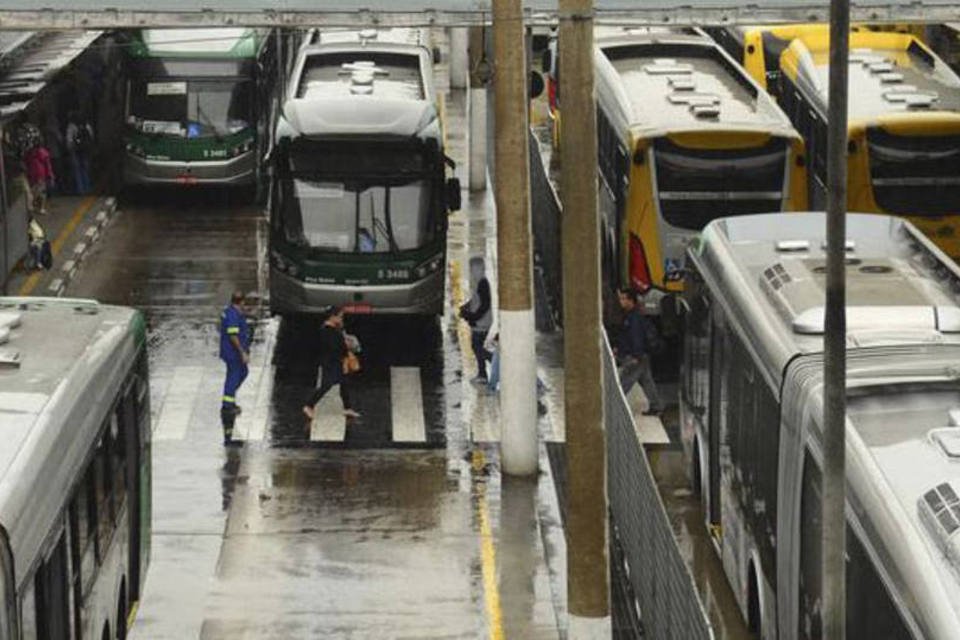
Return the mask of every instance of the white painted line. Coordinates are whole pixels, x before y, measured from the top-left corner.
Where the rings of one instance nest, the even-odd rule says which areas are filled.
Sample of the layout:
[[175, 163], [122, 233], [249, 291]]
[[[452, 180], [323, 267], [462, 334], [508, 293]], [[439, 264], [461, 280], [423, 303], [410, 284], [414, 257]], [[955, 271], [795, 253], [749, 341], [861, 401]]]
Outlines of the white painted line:
[[73, 253], [75, 257], [79, 257], [86, 251], [87, 247], [86, 243], [80, 241], [74, 248]]
[[426, 442], [426, 426], [425, 422], [422, 392], [421, 373], [419, 367], [391, 367], [391, 385], [390, 389], [392, 416], [392, 438], [394, 442]]
[[626, 396], [627, 402], [636, 423], [637, 434], [640, 441], [645, 444], [669, 444], [670, 440], [659, 417], [642, 415], [643, 411], [647, 409], [649, 405], [641, 386], [637, 383]]
[[327, 393], [315, 407], [316, 414], [311, 426], [310, 441], [333, 442], [341, 442], [345, 440], [346, 424], [346, 419], [343, 414], [344, 408], [340, 397], [338, 387], [333, 387]]
[[204, 373], [204, 368], [196, 366], [184, 366], [175, 368], [153, 435], [153, 440], [182, 440], [186, 435], [195, 403], [199, 394]]
[[669, 444], [670, 440], [663, 426], [661, 419], [656, 416], [645, 416], [641, 414], [634, 417], [637, 425], [637, 436], [641, 443], [646, 444]]
[[93, 242], [98, 237], [99, 231], [96, 226], [90, 226], [85, 230], [84, 234], [88, 240], [88, 241]]
[[76, 267], [76, 260], [67, 260], [62, 265], [61, 269], [64, 274], [72, 275], [72, 273]]
[[106, 199], [105, 205], [107, 209], [112, 211], [116, 209], [117, 203], [116, 198], [111, 196]]
[[48, 291], [54, 295], [59, 296], [63, 289], [64, 285], [64, 281], [60, 278], [57, 278], [52, 281], [48, 287]]
[[106, 222], [108, 218], [108, 213], [104, 210], [100, 210], [96, 215], [95, 219], [98, 226], [102, 227]]

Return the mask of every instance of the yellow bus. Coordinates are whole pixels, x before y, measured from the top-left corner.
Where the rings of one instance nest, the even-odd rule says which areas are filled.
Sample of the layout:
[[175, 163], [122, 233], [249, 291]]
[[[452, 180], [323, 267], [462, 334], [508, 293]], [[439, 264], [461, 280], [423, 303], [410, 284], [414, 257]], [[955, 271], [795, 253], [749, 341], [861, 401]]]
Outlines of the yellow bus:
[[[603, 269], [608, 288], [626, 286], [668, 294], [681, 291], [686, 245], [706, 224], [717, 217], [787, 210], [804, 210], [808, 204], [804, 141], [778, 105], [724, 50], [702, 32], [693, 33], [660, 28], [634, 29], [599, 27], [595, 35], [595, 52], [600, 200], [603, 229]], [[651, 305], [663, 296], [652, 296]]]
[[[848, 129], [848, 210], [889, 213], [907, 217], [953, 258], [960, 258], [960, 77], [914, 36], [900, 33], [863, 31], [850, 34]], [[819, 208], [825, 200], [827, 115], [829, 59], [829, 32], [824, 29], [797, 37], [781, 56], [780, 103], [806, 141], [811, 170], [810, 193], [813, 208]]]

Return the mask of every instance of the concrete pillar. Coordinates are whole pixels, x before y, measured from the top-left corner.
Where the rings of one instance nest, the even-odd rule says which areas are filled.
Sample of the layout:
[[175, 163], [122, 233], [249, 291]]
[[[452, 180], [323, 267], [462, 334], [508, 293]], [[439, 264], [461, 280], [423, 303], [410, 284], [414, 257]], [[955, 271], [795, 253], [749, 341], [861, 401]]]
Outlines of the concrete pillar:
[[469, 32], [469, 80], [468, 101], [469, 137], [468, 141], [469, 153], [469, 191], [474, 192], [486, 191], [487, 181], [487, 98], [485, 86], [487, 79], [482, 70], [486, 67], [484, 45], [484, 27], [470, 27]]
[[496, 127], [495, 152], [497, 167], [495, 174], [495, 196], [497, 216], [499, 316], [501, 358], [501, 458], [503, 473], [511, 475], [532, 475], [538, 472], [538, 457], [535, 334], [533, 305], [527, 72], [522, 4], [520, 0], [493, 0], [493, 11], [495, 119]]
[[450, 85], [451, 89], [465, 89], [467, 86], [468, 74], [468, 31], [466, 27], [452, 27], [449, 31], [449, 63]]
[[564, 338], [566, 453], [568, 472], [567, 546], [569, 637], [573, 640], [611, 637], [609, 590], [608, 525], [607, 503], [601, 308], [600, 223], [598, 204], [596, 111], [594, 95], [593, 38], [593, 0], [559, 0], [559, 22], [560, 92], [563, 97], [561, 127], [562, 258]]

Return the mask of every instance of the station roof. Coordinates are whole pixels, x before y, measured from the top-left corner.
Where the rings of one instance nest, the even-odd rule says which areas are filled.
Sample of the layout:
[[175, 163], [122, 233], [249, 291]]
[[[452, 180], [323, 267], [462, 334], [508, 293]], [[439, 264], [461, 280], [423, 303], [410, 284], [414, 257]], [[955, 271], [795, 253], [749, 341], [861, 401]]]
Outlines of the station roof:
[[[203, 0], [193, 3], [182, 0], [156, 0], [147, 5], [140, 0], [114, 0], [106, 4], [97, 0], [0, 0], [0, 26], [7, 28], [52, 29], [77, 28], [140, 28], [144, 26], [195, 27], [247, 25], [252, 26], [437, 26], [484, 24], [491, 22], [492, 0], [444, 0], [431, 3], [414, 0]], [[596, 0], [595, 9], [598, 18], [622, 24], [625, 19], [659, 25], [754, 24], [772, 22], [825, 22], [829, 16], [829, 0], [766, 0], [748, 3], [737, 0], [655, 0], [639, 3], [634, 0]], [[852, 19], [873, 22], [947, 22], [955, 20], [960, 0], [919, 0], [907, 3], [896, 0], [854, 0], [851, 4]], [[541, 23], [556, 21], [557, 0], [525, 0], [524, 9], [530, 18]]]
[[5, 34], [0, 40], [0, 49], [4, 53], [0, 60], [0, 122], [7, 120], [27, 107], [42, 90], [55, 74], [66, 67], [102, 34], [99, 30], [72, 30], [52, 33], [35, 33]]

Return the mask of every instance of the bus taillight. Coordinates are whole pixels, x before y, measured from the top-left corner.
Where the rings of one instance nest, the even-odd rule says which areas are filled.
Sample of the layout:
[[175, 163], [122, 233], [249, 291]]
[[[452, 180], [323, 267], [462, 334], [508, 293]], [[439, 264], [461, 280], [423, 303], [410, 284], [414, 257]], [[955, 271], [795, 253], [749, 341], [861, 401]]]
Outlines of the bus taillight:
[[639, 237], [631, 233], [629, 243], [629, 249], [630, 269], [629, 273], [631, 286], [638, 291], [643, 292], [650, 288], [652, 284], [647, 260], [642, 242]]

